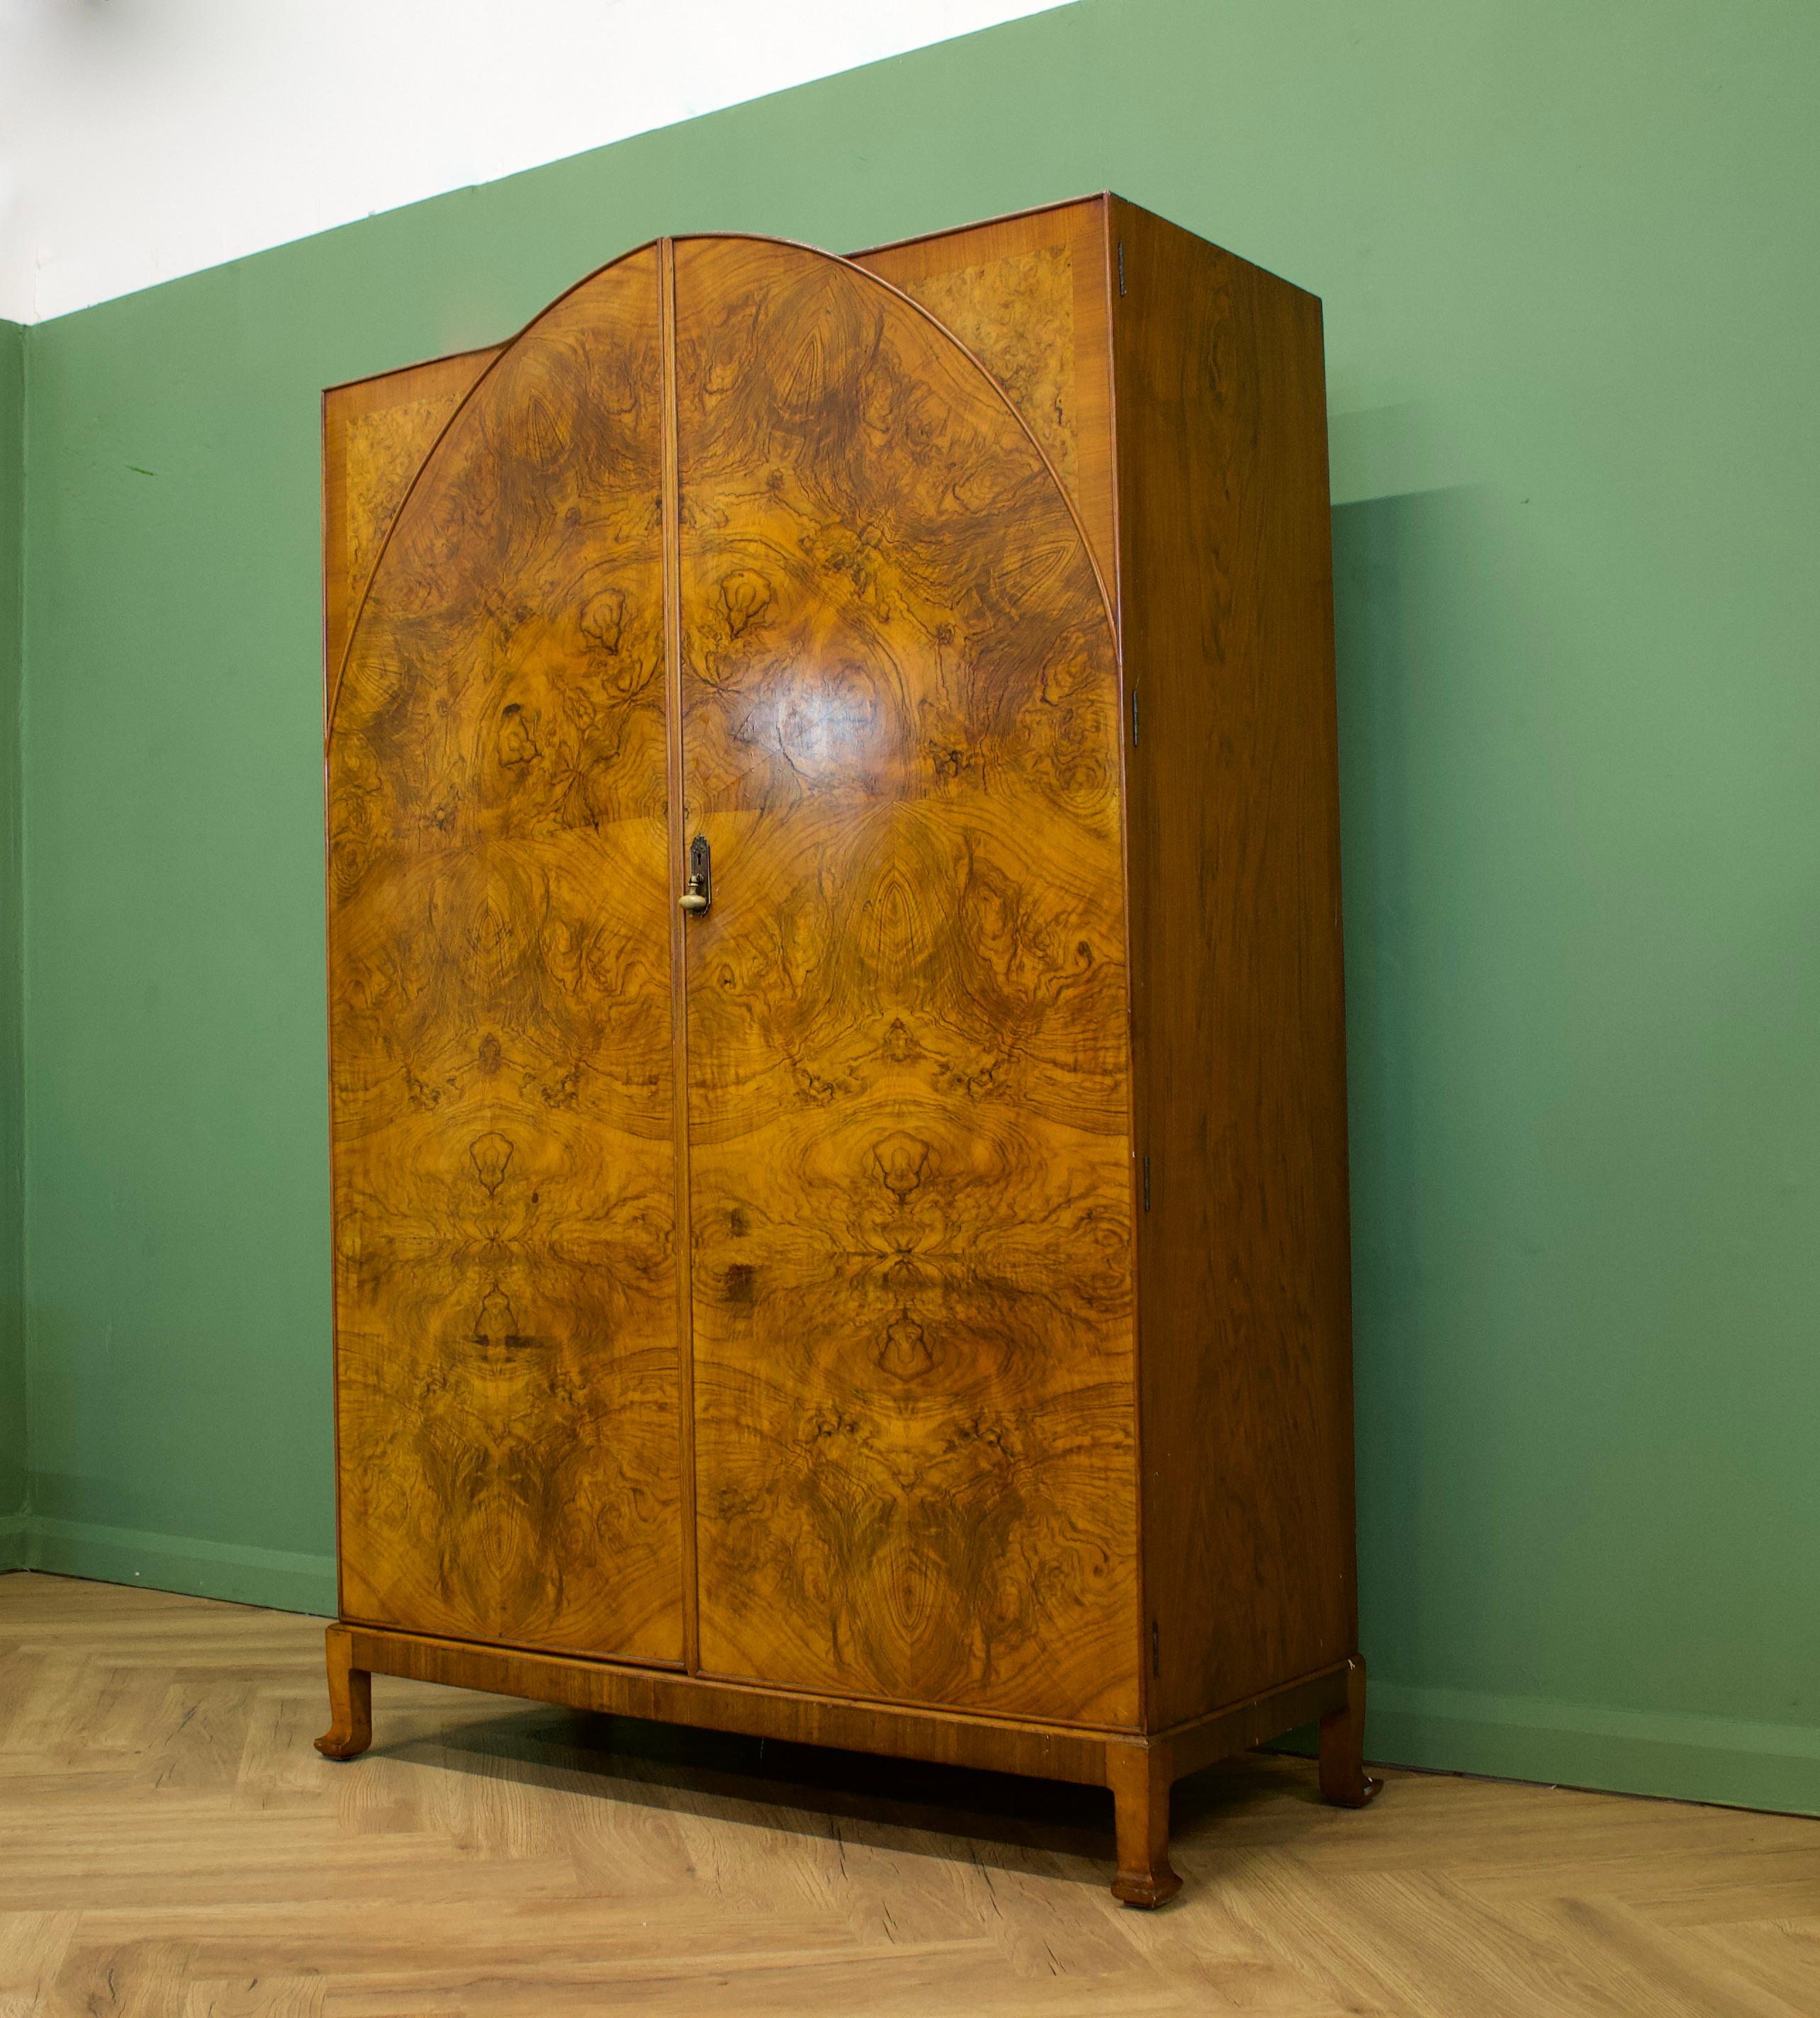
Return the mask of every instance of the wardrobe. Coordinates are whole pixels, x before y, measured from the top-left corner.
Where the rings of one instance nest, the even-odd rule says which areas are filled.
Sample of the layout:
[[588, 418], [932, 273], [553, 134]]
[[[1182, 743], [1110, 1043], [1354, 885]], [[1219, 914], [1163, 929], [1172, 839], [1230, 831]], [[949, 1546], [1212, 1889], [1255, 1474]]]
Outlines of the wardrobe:
[[327, 1636], [334, 1758], [367, 1746], [375, 1672], [711, 1727], [1088, 1782], [1113, 1792], [1120, 1899], [1167, 1899], [1170, 1784], [1219, 1756], [1318, 1720], [1321, 1791], [1344, 1805], [1366, 1799], [1355, 1583], [1344, 1070], [1329, 507], [1319, 302], [1299, 289], [1109, 194], [843, 258], [762, 237], [699, 234], [641, 246], [581, 280], [508, 343], [336, 388], [324, 396], [327, 875], [339, 1616]]

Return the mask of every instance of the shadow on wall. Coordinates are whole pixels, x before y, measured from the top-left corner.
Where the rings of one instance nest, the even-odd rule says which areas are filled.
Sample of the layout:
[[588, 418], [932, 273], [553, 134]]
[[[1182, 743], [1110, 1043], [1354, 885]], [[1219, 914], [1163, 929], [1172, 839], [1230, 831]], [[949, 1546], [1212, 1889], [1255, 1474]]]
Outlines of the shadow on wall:
[[[1473, 1017], [1468, 969], [1497, 872], [1485, 862], [1467, 804], [1474, 750], [1488, 758], [1485, 685], [1501, 660], [1488, 634], [1496, 624], [1482, 547], [1491, 486], [1454, 485], [1353, 499], [1333, 510], [1345, 917], [1362, 1618], [1366, 1654], [1380, 1683], [1416, 1671], [1439, 1611], [1481, 1611], [1495, 1600], [1464, 1571], [1489, 1539], [1494, 1515], [1475, 1495], [1470, 1477], [1434, 1461], [1436, 1452], [1460, 1449], [1464, 1396], [1445, 1346], [1466, 1313], [1446, 1306], [1459, 1285], [1438, 1282], [1425, 1264], [1441, 1236], [1433, 1215], [1485, 1179], [1457, 1166], [1461, 1139], [1445, 1093], [1488, 1069], [1485, 1047], [1497, 1040]], [[1435, 1550], [1436, 1523], [1452, 1545]], [[1336, 489], [1344, 461], [1336, 439]]]

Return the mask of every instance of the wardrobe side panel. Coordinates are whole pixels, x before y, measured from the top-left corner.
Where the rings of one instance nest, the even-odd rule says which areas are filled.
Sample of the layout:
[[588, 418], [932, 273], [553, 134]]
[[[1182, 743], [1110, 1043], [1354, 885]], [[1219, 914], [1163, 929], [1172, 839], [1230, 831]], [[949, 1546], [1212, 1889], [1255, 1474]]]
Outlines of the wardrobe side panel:
[[1113, 303], [1126, 678], [1136, 718], [1127, 721], [1138, 1153], [1149, 1159], [1149, 1210], [1138, 1216], [1144, 1553], [1152, 1640], [1152, 1727], [1235, 1702], [1351, 1655], [1356, 1640], [1345, 1088], [1331, 560], [1320, 306], [1315, 297], [1117, 199], [1109, 214], [1126, 288]]
[[1106, 282], [1106, 197], [1096, 197], [862, 252], [854, 260], [906, 293], [936, 317], [994, 375], [1046, 454], [1079, 512], [1100, 571], [1110, 588], [1116, 570]]
[[671, 1663], [683, 1649], [668, 835], [661, 486], [662, 379], [656, 253], [643, 251], [593, 276], [515, 341], [436, 446], [403, 508], [357, 617], [332, 703], [328, 755], [328, 967], [341, 1610], [345, 1618], [455, 1638]]
[[325, 656], [331, 685], [346, 647], [348, 631], [399, 506], [443, 426], [498, 351], [498, 347], [454, 355], [330, 389], [324, 393], [324, 580]]

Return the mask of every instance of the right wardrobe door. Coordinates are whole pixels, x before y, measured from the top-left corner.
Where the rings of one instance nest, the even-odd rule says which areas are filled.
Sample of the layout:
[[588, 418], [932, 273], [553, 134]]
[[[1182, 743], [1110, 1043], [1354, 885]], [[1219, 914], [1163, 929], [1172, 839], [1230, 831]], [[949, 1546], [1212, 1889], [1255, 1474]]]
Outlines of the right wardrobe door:
[[1029, 433], [981, 366], [907, 298], [848, 263], [769, 240], [698, 238], [675, 247], [684, 818], [712, 847], [714, 906], [687, 924], [686, 1003], [700, 1662], [704, 1672], [828, 1692], [1112, 1726], [1138, 1713], [1129, 1076], [1115, 642], [1106, 601], [1066, 497]]

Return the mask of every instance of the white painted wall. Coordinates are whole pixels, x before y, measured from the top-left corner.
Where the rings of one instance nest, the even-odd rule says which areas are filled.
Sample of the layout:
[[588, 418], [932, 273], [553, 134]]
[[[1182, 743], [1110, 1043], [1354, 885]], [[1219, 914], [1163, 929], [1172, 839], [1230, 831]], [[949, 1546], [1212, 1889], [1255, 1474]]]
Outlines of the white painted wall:
[[1067, 0], [0, 0], [0, 316], [34, 321], [443, 191], [496, 177]]

